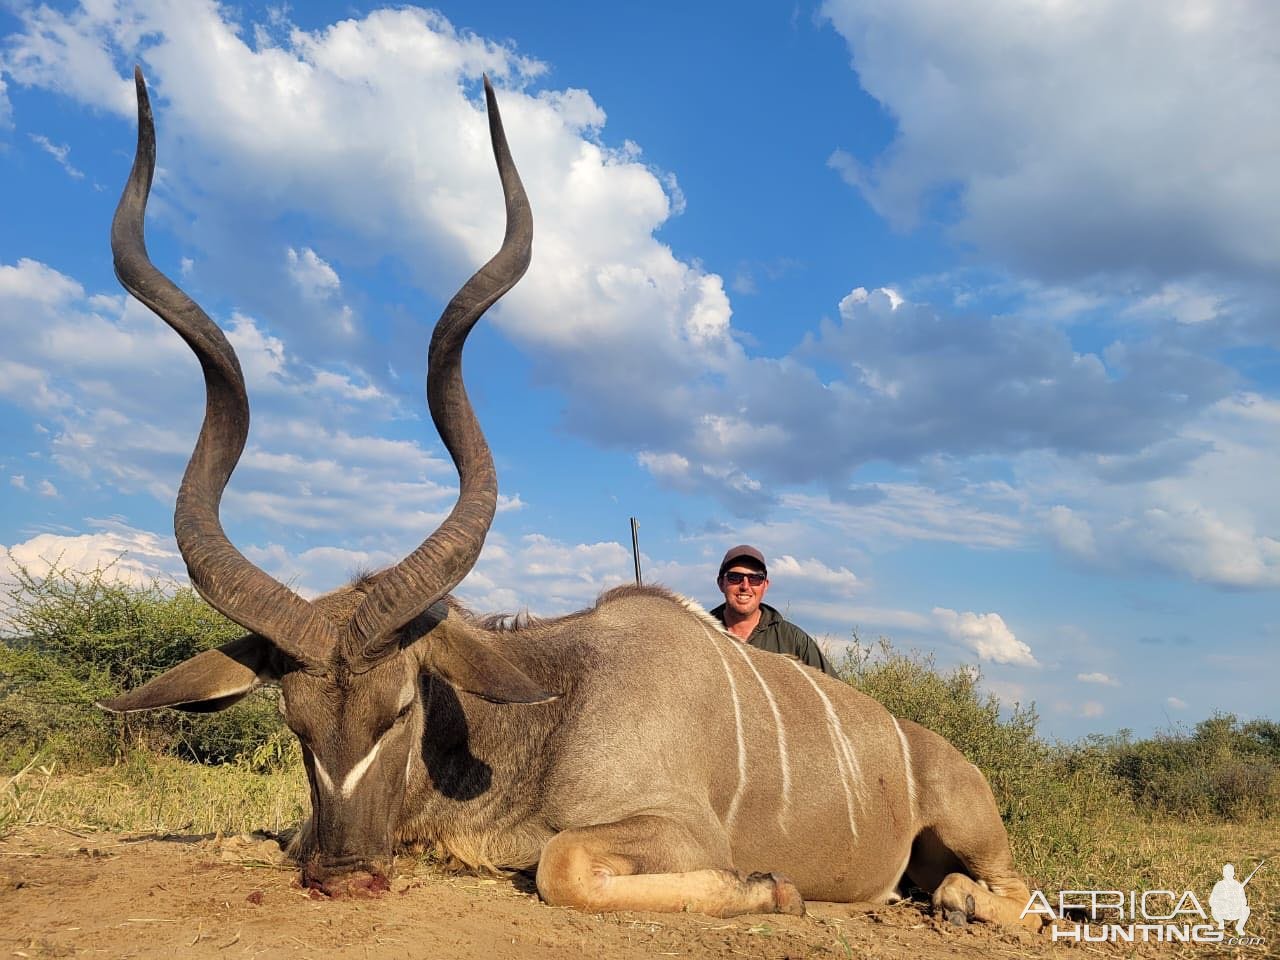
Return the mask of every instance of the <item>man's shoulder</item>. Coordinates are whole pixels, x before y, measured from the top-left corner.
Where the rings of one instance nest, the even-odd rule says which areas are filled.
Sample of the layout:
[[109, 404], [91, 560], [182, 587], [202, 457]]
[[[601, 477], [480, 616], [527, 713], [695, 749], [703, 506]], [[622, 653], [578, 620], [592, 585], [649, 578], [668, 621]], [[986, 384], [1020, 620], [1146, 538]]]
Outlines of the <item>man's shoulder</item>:
[[760, 627], [770, 626], [782, 632], [810, 639], [808, 634], [798, 626], [783, 617], [777, 609], [763, 603], [760, 606], [762, 617]]

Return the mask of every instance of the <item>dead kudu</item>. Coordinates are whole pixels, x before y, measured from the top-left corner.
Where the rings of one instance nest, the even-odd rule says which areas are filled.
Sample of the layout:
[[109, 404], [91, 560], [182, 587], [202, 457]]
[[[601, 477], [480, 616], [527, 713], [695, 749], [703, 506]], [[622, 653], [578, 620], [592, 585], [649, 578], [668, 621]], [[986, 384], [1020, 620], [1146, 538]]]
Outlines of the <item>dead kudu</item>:
[[472, 617], [447, 596], [474, 565], [494, 515], [497, 491], [494, 463], [463, 386], [460, 361], [464, 340], [479, 316], [521, 278], [531, 256], [532, 215], [507, 145], [493, 93], [486, 80], [490, 132], [506, 201], [507, 229], [501, 249], [454, 297], [436, 326], [429, 350], [427, 392], [432, 417], [461, 477], [457, 503], [442, 525], [402, 562], [310, 603], [255, 567], [230, 543], [219, 522], [219, 502], [248, 435], [248, 402], [238, 360], [220, 328], [151, 264], [144, 247], [143, 220], [155, 159], [154, 123], [140, 72], [137, 157], [111, 229], [116, 271], [123, 285], [181, 335], [201, 361], [208, 393], [205, 419], [178, 495], [174, 529], [193, 584], [214, 607], [250, 631], [245, 637], [194, 657], [103, 707], [120, 712], [169, 707], [192, 711], [222, 710], [265, 682], [280, 683], [282, 713], [301, 742], [314, 810], [297, 847], [305, 883], [332, 893], [385, 890], [398, 845], [431, 843], [471, 866], [533, 869], [544, 900], [587, 910], [688, 910], [723, 916], [752, 912], [803, 913], [804, 899], [888, 901], [908, 880], [929, 892], [944, 912], [1014, 924], [1027, 900], [988, 784], [952, 745], [916, 724], [897, 720], [868, 697], [789, 658], [757, 651], [732, 639], [698, 607], [656, 587], [609, 590], [592, 608], [563, 618], [512, 625]]

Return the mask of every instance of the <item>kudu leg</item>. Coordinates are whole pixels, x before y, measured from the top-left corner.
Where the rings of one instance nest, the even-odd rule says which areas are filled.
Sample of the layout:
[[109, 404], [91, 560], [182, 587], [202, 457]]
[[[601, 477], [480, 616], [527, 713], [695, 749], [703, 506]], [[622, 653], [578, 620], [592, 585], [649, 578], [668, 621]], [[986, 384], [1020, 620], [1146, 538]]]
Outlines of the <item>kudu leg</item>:
[[935, 910], [946, 919], [969, 919], [1039, 930], [1042, 924], [1039, 913], [1021, 917], [1031, 894], [1016, 870], [1007, 834], [991, 789], [983, 775], [952, 746], [921, 726], [902, 720], [916, 764], [916, 776], [919, 787], [918, 830], [905, 873], [914, 884], [931, 894]]
[[956, 808], [956, 815], [921, 833], [914, 843], [907, 871], [908, 877], [922, 889], [931, 892], [934, 909], [942, 918], [980, 921], [1010, 926], [1023, 926], [1034, 931], [1041, 929], [1042, 919], [1039, 914], [1030, 914], [1024, 919], [1020, 916], [1028, 903], [1030, 891], [1016, 871], [1006, 835], [994, 802], [973, 804], [967, 808]]
[[717, 868], [708, 865], [728, 862], [727, 850], [718, 852], [699, 842], [687, 827], [662, 817], [640, 816], [618, 822], [565, 831], [555, 836], [544, 848], [537, 870], [537, 888], [546, 903], [594, 912], [637, 910], [661, 912], [693, 911], [723, 918], [748, 913], [804, 914], [804, 903], [793, 883], [777, 874], [744, 875], [727, 867]]
[[1020, 916], [1028, 903], [1030, 892], [1025, 883], [1015, 877], [1007, 879], [1004, 883], [988, 886], [989, 881], [979, 883], [966, 874], [954, 873], [947, 876], [933, 893], [932, 899], [935, 911], [945, 917], [960, 911], [966, 918], [1009, 926], [1023, 926], [1036, 932], [1041, 929], [1043, 918], [1039, 913], [1029, 914], [1025, 919]]

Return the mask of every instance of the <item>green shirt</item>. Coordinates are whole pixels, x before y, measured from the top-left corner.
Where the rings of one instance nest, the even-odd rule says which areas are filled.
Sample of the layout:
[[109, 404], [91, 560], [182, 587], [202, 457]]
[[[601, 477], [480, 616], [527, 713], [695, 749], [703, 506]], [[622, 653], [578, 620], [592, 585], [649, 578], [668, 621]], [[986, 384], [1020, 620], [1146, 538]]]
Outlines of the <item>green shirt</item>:
[[[810, 636], [798, 627], [782, 618], [776, 609], [762, 602], [760, 606], [760, 619], [747, 641], [750, 645], [766, 651], [794, 656], [803, 662], [824, 672], [833, 677], [837, 675], [817, 644]], [[725, 603], [709, 611], [724, 625]]]

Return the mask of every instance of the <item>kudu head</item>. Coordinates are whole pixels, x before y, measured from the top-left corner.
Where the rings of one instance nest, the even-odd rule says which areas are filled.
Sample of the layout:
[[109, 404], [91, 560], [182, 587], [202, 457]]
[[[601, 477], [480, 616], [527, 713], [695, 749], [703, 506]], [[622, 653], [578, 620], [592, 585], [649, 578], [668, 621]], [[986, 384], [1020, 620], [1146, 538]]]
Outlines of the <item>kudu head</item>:
[[447, 518], [418, 548], [396, 565], [314, 601], [306, 600], [248, 561], [227, 538], [219, 519], [220, 497], [245, 445], [249, 420], [248, 398], [237, 357], [219, 326], [151, 263], [145, 248], [143, 222], [155, 161], [155, 126], [141, 70], [135, 70], [139, 123], [136, 157], [113, 221], [111, 240], [117, 276], [126, 289], [174, 329], [189, 344], [203, 368], [207, 397], [205, 418], [177, 497], [174, 532], [193, 585], [211, 605], [251, 633], [192, 658], [134, 690], [99, 705], [114, 712], [129, 712], [164, 707], [201, 712], [225, 709], [265, 682], [281, 684], [280, 710], [302, 744], [313, 804], [310, 838], [304, 852], [304, 881], [330, 891], [386, 888], [409, 769], [425, 734], [420, 679], [427, 670], [461, 690], [499, 702], [532, 703], [552, 698], [503, 657], [449, 626], [445, 597], [474, 566], [494, 515], [498, 490], [494, 464], [461, 379], [461, 352], [467, 335], [481, 315], [522, 277], [531, 257], [532, 215], [507, 145], [493, 90], [485, 77], [490, 133], [506, 201], [507, 230], [500, 251], [462, 287], [439, 318], [428, 351], [427, 398], [433, 421], [459, 472], [459, 498]]

